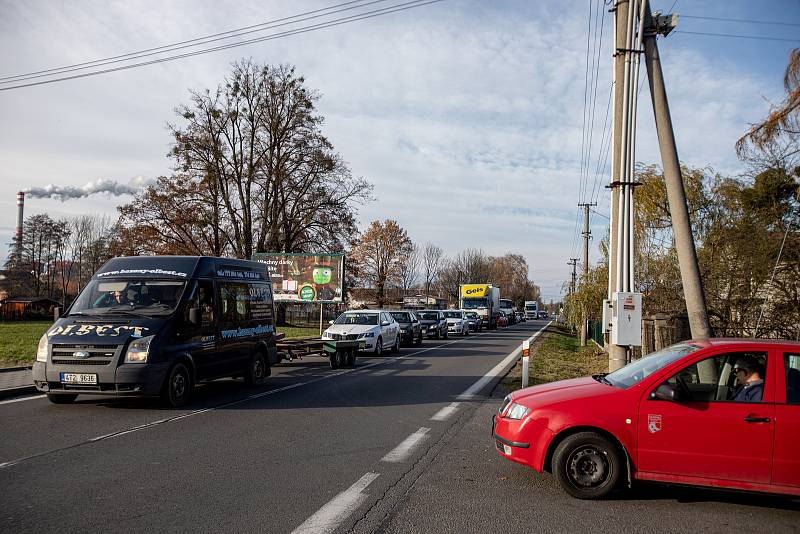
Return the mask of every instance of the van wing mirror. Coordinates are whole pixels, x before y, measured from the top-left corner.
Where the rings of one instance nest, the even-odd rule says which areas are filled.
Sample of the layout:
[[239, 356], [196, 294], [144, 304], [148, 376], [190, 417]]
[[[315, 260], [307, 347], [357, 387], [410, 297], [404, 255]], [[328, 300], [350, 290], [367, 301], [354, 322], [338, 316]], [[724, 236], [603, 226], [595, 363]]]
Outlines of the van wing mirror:
[[194, 307], [189, 309], [189, 317], [188, 319], [190, 324], [195, 325], [199, 325], [201, 322], [201, 312], [199, 308]]

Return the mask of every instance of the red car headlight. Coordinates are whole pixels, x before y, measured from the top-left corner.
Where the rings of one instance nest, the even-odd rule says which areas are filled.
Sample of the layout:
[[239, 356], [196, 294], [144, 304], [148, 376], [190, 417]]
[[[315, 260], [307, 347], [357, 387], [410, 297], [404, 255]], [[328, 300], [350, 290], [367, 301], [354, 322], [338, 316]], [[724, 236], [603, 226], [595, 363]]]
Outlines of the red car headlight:
[[513, 402], [507, 408], [503, 417], [515, 420], [519, 420], [526, 416], [530, 412], [530, 408]]

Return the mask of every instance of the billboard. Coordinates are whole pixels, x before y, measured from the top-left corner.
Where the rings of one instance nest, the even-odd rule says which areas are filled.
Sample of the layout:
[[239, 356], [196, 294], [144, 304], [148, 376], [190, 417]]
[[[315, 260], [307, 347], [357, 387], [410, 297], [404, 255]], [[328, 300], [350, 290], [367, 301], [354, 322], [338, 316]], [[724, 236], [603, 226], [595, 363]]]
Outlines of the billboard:
[[265, 264], [272, 283], [274, 300], [278, 302], [343, 302], [343, 275], [344, 255], [327, 253], [314, 254], [298, 253], [255, 253], [251, 259]]

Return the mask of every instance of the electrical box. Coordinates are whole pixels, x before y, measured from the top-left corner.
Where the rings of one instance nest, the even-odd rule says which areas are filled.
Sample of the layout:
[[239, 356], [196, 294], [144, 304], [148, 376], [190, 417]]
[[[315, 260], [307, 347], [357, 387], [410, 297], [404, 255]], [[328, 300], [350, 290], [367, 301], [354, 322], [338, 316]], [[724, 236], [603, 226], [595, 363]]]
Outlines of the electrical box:
[[642, 293], [629, 292], [617, 292], [612, 295], [612, 305], [611, 322], [612, 326], [610, 340], [612, 344], [623, 346], [641, 346]]
[[603, 332], [604, 334], [610, 332], [612, 327], [612, 302], [608, 299], [603, 299], [602, 304], [602, 316]]

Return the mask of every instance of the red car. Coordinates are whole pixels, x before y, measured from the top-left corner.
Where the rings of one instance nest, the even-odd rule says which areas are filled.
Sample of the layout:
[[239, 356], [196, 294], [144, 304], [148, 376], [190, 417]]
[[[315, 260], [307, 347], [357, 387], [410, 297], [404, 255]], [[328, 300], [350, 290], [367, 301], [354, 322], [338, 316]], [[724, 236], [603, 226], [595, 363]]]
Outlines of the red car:
[[623, 483], [641, 480], [796, 495], [800, 493], [800, 342], [771, 340], [713, 339], [679, 343], [640, 359], [612, 373], [545, 384], [516, 391], [506, 397], [493, 421], [493, 436], [500, 455], [538, 471], [551, 471], [567, 493], [581, 499], [603, 498]]
[[496, 317], [496, 326], [497, 328], [504, 327], [508, 326], [509, 322], [507, 315], [502, 311], [500, 311], [498, 315]]

